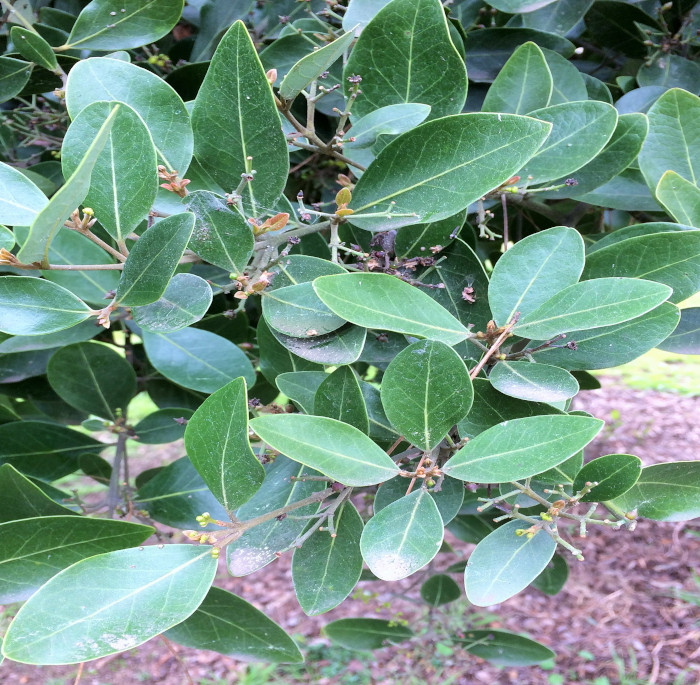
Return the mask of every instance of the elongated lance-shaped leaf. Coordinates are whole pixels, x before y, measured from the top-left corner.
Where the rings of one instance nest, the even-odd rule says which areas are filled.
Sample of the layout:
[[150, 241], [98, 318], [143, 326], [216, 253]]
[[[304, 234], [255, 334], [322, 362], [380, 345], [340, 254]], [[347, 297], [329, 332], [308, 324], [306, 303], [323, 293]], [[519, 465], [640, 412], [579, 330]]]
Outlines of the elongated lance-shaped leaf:
[[425, 340], [413, 344], [400, 352], [388, 366], [382, 380], [381, 397], [385, 412], [395, 429], [411, 442], [425, 451], [433, 450], [447, 434], [453, 426], [465, 417], [471, 407], [473, 399], [472, 382], [464, 362], [453, 349], [441, 342]]
[[408, 627], [386, 619], [364, 618], [347, 618], [334, 621], [325, 626], [324, 631], [330, 639], [348, 649], [359, 650], [363, 651], [381, 648], [388, 644], [399, 644], [413, 637], [413, 631]]
[[534, 476], [560, 464], [587, 445], [600, 431], [605, 423], [601, 420], [582, 416], [559, 415], [520, 418], [503, 422], [481, 433], [473, 438], [444, 465], [443, 472], [460, 480], [482, 483], [497, 483], [513, 481]]
[[0, 600], [4, 603], [24, 601], [58, 572], [85, 558], [111, 551], [135, 546], [144, 542], [154, 531], [152, 527], [126, 522], [65, 515], [29, 518], [0, 524]]
[[26, 176], [16, 169], [0, 161], [0, 223], [15, 226], [30, 225], [42, 209], [48, 204], [48, 200], [42, 191]]
[[626, 278], [597, 278], [593, 280], [580, 282], [562, 290], [516, 323], [513, 331], [519, 336], [541, 339], [547, 339], [566, 332], [613, 325], [635, 318], [649, 311], [668, 299], [672, 293], [671, 288], [662, 284], [640, 279]]
[[315, 415], [337, 419], [354, 427], [366, 434], [370, 432], [369, 420], [364, 399], [357, 376], [350, 366], [341, 366], [332, 373], [326, 376], [316, 390], [312, 407]]
[[535, 43], [529, 41], [516, 49], [503, 67], [488, 91], [482, 108], [483, 112], [509, 112], [515, 114], [525, 114], [548, 105], [552, 92], [553, 83], [550, 71], [542, 51]]
[[[351, 207], [354, 211], [351, 222], [361, 228], [377, 231], [418, 223], [432, 222], [452, 216], [506, 181], [532, 157], [548, 136], [552, 124], [527, 117], [510, 114], [473, 113], [455, 115], [427, 122], [403, 134], [387, 145], [362, 176], [353, 192]], [[405, 216], [363, 218], [362, 213], [401, 214]]]
[[515, 531], [527, 529], [530, 525], [522, 521], [514, 520], [496, 529], [480, 542], [471, 554], [465, 572], [465, 586], [467, 597], [472, 604], [484, 607], [500, 603], [513, 596], [525, 588], [538, 576], [551, 560], [556, 548], [556, 543], [551, 536], [541, 529], [533, 536], [517, 535]]
[[412, 574], [430, 562], [438, 552], [443, 541], [444, 525], [434, 500], [425, 489], [421, 488], [411, 494], [393, 502], [372, 517], [366, 525], [362, 534], [360, 545], [363, 558], [372, 572], [382, 580], [399, 580]]
[[282, 193], [287, 179], [288, 165], [288, 148], [270, 86], [253, 44], [243, 23], [238, 20], [226, 33], [217, 48], [206, 76], [198, 92], [192, 111], [192, 123], [195, 134], [195, 156], [202, 166], [224, 189], [232, 191], [241, 183], [241, 174], [255, 170], [254, 180], [246, 184], [244, 191], [244, 201], [256, 215], [261, 207], [272, 207]]
[[192, 213], [185, 212], [172, 215], [155, 224], [143, 233], [132, 249], [125, 263], [115, 297], [117, 303], [124, 306], [146, 305], [157, 301], [165, 291], [189, 242], [194, 226], [195, 218]]
[[280, 85], [279, 92], [280, 97], [286, 100], [292, 100], [313, 81], [329, 68], [348, 48], [354, 38], [354, 30], [350, 29], [348, 32], [328, 45], [304, 57], [289, 70]]
[[56, 57], [50, 45], [39, 34], [24, 27], [18, 26], [13, 26], [10, 31], [10, 37], [15, 48], [24, 58], [60, 75], [61, 71], [58, 66]]
[[524, 317], [549, 299], [552, 293], [577, 283], [584, 267], [584, 243], [577, 230], [563, 226], [558, 226], [529, 236], [518, 242], [501, 256], [494, 269], [489, 282], [489, 305], [495, 321], [500, 325], [507, 325], [518, 311]]
[[355, 273], [320, 277], [314, 281], [314, 290], [328, 308], [343, 319], [364, 327], [398, 332], [438, 340], [453, 346], [470, 336], [469, 331], [444, 308], [423, 292], [396, 278], [385, 274], [361, 274]]
[[153, 141], [144, 121], [134, 109], [124, 103], [108, 102], [101, 101], [90, 104], [81, 111], [70, 126], [64, 140], [61, 159], [64, 176], [69, 177], [75, 170], [86, 153], [89, 144], [114, 109], [118, 109], [106, 143], [93, 168], [89, 190], [84, 203], [93, 210], [100, 223], [117, 242], [122, 242], [147, 216], [155, 199], [158, 185], [156, 152]]
[[374, 485], [398, 474], [398, 468], [387, 454], [358, 429], [335, 419], [297, 414], [264, 415], [250, 421], [251, 427], [263, 441], [292, 459], [308, 466], [348, 486]]
[[[490, 629], [472, 630], [466, 631], [456, 642], [461, 645], [463, 649], [498, 666], [514, 666], [519, 667], [536, 665], [553, 658], [555, 654], [551, 649], [531, 639], [518, 634], [500, 630], [495, 630]], [[558, 4], [567, 0], [559, 0]]]
[[262, 466], [251, 450], [248, 438], [248, 404], [245, 378], [238, 378], [214, 393], [197, 409], [188, 423], [185, 433], [185, 445], [191, 461], [213, 493], [230, 513], [252, 497], [262, 484], [265, 474]]
[[155, 42], [167, 34], [177, 23], [181, 16], [184, 4], [183, 0], [121, 0], [116, 4], [110, 0], [92, 0], [81, 12], [74, 25], [65, 45], [61, 46], [60, 50], [78, 49], [101, 50], [124, 50]]
[[655, 193], [658, 200], [671, 216], [680, 223], [700, 228], [700, 188], [673, 171], [668, 169], [659, 180]]
[[[63, 664], [78, 663], [131, 649], [186, 619], [201, 603], [213, 581], [217, 565], [209, 551], [191, 545], [173, 544], [164, 547], [154, 546], [121, 550], [91, 557], [71, 566], [52, 578], [22, 607], [5, 635], [2, 651], [7, 658], [25, 663], [40, 664]], [[104, 577], [109, 577], [109, 584], [104, 584]]]
[[362, 78], [361, 92], [353, 106], [353, 110], [359, 117], [386, 105], [414, 102], [430, 105], [432, 119], [462, 111], [467, 91], [467, 76], [464, 63], [451, 40], [444, 11], [438, 0], [393, 0], [380, 10], [364, 28], [349, 58], [344, 71], [346, 95], [350, 92], [352, 85], [347, 78], [358, 75]]
[[93, 311], [81, 300], [65, 288], [42, 279], [18, 276], [5, 276], [0, 279], [0, 330], [11, 335], [42, 335], [56, 332], [73, 326], [89, 318]]
[[37, 216], [31, 226], [29, 236], [18, 254], [18, 258], [25, 263], [40, 262], [48, 266], [48, 250], [53, 237], [73, 211], [83, 202], [90, 188], [92, 170], [109, 138], [109, 133], [119, 111], [119, 105], [116, 105], [104, 121], [82, 159], [66, 182], [55, 194]]

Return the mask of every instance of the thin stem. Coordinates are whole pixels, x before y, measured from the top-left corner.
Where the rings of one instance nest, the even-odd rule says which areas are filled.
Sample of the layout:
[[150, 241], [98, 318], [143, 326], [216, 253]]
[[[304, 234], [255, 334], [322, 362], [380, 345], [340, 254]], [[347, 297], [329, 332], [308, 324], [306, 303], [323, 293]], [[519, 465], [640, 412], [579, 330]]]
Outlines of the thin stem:
[[126, 450], [127, 434], [121, 431], [118, 436], [115, 455], [112, 466], [112, 471], [110, 477], [109, 490], [107, 500], [109, 517], [112, 518], [119, 500], [119, 487], [123, 461], [127, 458]]
[[509, 336], [510, 332], [517, 322], [519, 318], [519, 312], [516, 312], [511, 321], [506, 327], [499, 337], [495, 342], [488, 350], [475, 367], [470, 372], [470, 376], [473, 380], [478, 374], [492, 355], [498, 350], [500, 346], [505, 340]]
[[503, 236], [504, 253], [508, 250], [509, 236], [508, 216], [506, 194], [502, 192], [501, 196], [501, 200], [503, 217]]
[[195, 685], [195, 684], [188, 670], [187, 666], [185, 662], [182, 658], [175, 650], [170, 641], [162, 635], [157, 636], [162, 640], [168, 650], [172, 655], [180, 664], [187, 680], [188, 685]]
[[[422, 467], [424, 462], [428, 457], [430, 453], [425, 451], [422, 455], [416, 468], [416, 474]], [[412, 478], [410, 483], [406, 492], [406, 495], [409, 495], [413, 488], [417, 479], [417, 475]]]
[[14, 17], [26, 28], [36, 34], [36, 32], [31, 23], [26, 20], [21, 13], [18, 13], [13, 6], [8, 0], [0, 0], [0, 4]]
[[121, 262], [126, 261], [126, 256], [105, 242], [88, 229], [82, 230], [72, 228], [83, 235]]
[[297, 229], [277, 235], [270, 235], [270, 237], [257, 242], [254, 247], [255, 252], [271, 246], [276, 246], [288, 241], [290, 237], [301, 237], [327, 229], [331, 222], [325, 221], [310, 225], [305, 225]]

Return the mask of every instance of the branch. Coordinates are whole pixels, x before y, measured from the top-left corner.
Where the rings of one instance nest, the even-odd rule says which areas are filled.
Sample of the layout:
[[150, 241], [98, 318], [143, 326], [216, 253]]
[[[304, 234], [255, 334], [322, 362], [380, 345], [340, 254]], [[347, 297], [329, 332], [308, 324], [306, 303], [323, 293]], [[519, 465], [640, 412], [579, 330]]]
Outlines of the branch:
[[520, 312], [516, 312], [509, 323], [498, 338], [485, 354], [474, 368], [470, 372], [470, 376], [473, 381], [492, 355], [498, 350], [500, 346], [505, 340], [509, 336], [510, 332], [517, 322], [520, 316]]

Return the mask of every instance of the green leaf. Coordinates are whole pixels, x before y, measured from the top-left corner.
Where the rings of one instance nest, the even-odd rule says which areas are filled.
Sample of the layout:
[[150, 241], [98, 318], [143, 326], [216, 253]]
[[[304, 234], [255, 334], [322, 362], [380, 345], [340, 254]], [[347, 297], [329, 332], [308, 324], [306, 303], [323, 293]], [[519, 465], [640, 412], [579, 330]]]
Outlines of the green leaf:
[[69, 328], [91, 317], [91, 310], [88, 306], [69, 291], [58, 285], [38, 278], [14, 276], [0, 277], [0, 330], [11, 335], [43, 335]]
[[28, 518], [0, 524], [0, 600], [6, 604], [25, 600], [58, 572], [85, 558], [111, 551], [139, 545], [153, 533], [153, 527], [132, 523], [68, 515]]
[[140, 46], [155, 42], [166, 35], [177, 23], [181, 16], [184, 4], [183, 0], [121, 0], [116, 4], [110, 0], [92, 0], [80, 13], [74, 25], [63, 50], [76, 48], [94, 50], [123, 50]]
[[313, 81], [330, 68], [332, 64], [338, 60], [349, 47], [355, 36], [354, 31], [350, 31], [324, 47], [304, 57], [291, 68], [287, 73], [279, 87], [279, 97], [285, 100], [292, 100]]
[[582, 73], [568, 60], [553, 50], [542, 47], [542, 51], [553, 79], [553, 87], [549, 107], [569, 102], [584, 101], [589, 99], [585, 80]]
[[639, 170], [633, 167], [629, 168], [621, 172], [612, 180], [596, 189], [577, 198], [579, 201], [612, 209], [620, 209], [626, 211], [658, 211], [662, 209], [652, 196]]
[[542, 339], [552, 338], [560, 333], [613, 325], [635, 318], [649, 311], [668, 299], [671, 294], [671, 288], [662, 284], [634, 278], [597, 278], [593, 280], [580, 282], [562, 290], [517, 322], [513, 330], [518, 336]]
[[156, 302], [164, 293], [173, 275], [186, 248], [194, 227], [195, 216], [187, 211], [163, 219], [144, 232], [131, 250], [124, 266], [115, 297], [116, 302], [123, 306], [147, 305]]
[[280, 374], [275, 380], [278, 389], [291, 400], [306, 414], [314, 414], [314, 399], [317, 391], [321, 384], [328, 378], [328, 374], [322, 371], [300, 371]]
[[[550, 123], [510, 114], [472, 113], [451, 116], [425, 123], [400, 136], [386, 146], [360, 179], [353, 193], [352, 208], [355, 212], [351, 220], [354, 225], [371, 230], [385, 230], [415, 223], [432, 222], [452, 216], [506, 181], [532, 157], [545, 140], [551, 128]], [[362, 213], [406, 214], [410, 216], [388, 218], [384, 216], [363, 218]], [[613, 109], [611, 116], [617, 118]]]
[[321, 300], [337, 315], [360, 326], [392, 331], [439, 340], [448, 344], [455, 344], [469, 337], [469, 332], [461, 323], [422, 291], [390, 275], [353, 273], [334, 276], [324, 276], [314, 281], [314, 289]]
[[238, 275], [243, 272], [253, 251], [254, 237], [250, 226], [238, 211], [230, 209], [222, 198], [208, 191], [196, 191], [189, 194], [186, 199], [186, 208], [196, 216], [195, 228], [188, 247], [206, 261]]
[[191, 461], [212, 492], [230, 513], [250, 499], [260, 487], [265, 476], [263, 467], [251, 450], [248, 438], [248, 404], [245, 378], [237, 378], [211, 395], [196, 411], [188, 423], [185, 433], [185, 446]]
[[609, 454], [595, 459], [585, 465], [577, 474], [573, 484], [574, 493], [580, 490], [589, 482], [597, 482], [590, 492], [582, 497], [581, 501], [588, 502], [599, 502], [613, 499], [627, 492], [638, 480], [642, 470], [641, 460], [635, 456], [627, 454]]
[[135, 322], [142, 328], [148, 331], [170, 333], [191, 325], [202, 319], [211, 305], [213, 296], [211, 286], [203, 279], [193, 274], [187, 273], [177, 273], [169, 282], [162, 296], [157, 300], [147, 305], [133, 308], [132, 313]]
[[526, 13], [531, 12], [551, 4], [555, 0], [494, 0], [494, 2], [490, 3], [493, 7], [503, 12], [510, 14]]
[[294, 551], [292, 562], [292, 578], [297, 598], [302, 609], [309, 616], [317, 615], [329, 611], [342, 603], [354, 588], [359, 580], [362, 571], [363, 561], [359, 546], [363, 527], [363, 520], [351, 502], [344, 502], [334, 516], [335, 533], [333, 537], [326, 531], [317, 531], [298, 548]]
[[[396, 235], [394, 245], [395, 256], [401, 259], [424, 256], [426, 251], [432, 247], [438, 246], [445, 248], [453, 241], [456, 234], [465, 222], [466, 218], [466, 212], [462, 211], [453, 216], [439, 221], [422, 224], [416, 224], [404, 227]], [[440, 263], [444, 266], [449, 259]]]
[[274, 385], [276, 377], [282, 373], [298, 371], [315, 370], [322, 368], [317, 364], [308, 361], [293, 354], [275, 338], [262, 317], [258, 323], [256, 332], [260, 359], [260, 371], [267, 381]]
[[298, 414], [263, 415], [249, 422], [255, 433], [267, 444], [294, 460], [319, 471], [325, 475], [349, 486], [374, 485], [398, 474], [398, 468], [387, 454], [358, 429], [334, 419]]
[[564, 226], [558, 226], [531, 235], [519, 241], [499, 258], [491, 276], [488, 293], [489, 303], [495, 322], [500, 325], [508, 324], [516, 312], [520, 312], [522, 319], [550, 299], [552, 293], [577, 283], [584, 267], [584, 243], [578, 231]]
[[625, 226], [605, 234], [598, 240], [587, 246], [587, 255], [591, 253], [618, 242], [643, 235], [655, 233], [664, 233], [688, 230], [692, 230], [692, 227], [680, 225], [675, 223], [667, 222], [649, 222], [651, 223], [634, 224], [629, 226]]
[[[293, 546], [298, 536], [302, 533], [308, 522], [304, 517], [311, 516], [317, 512], [319, 507], [318, 501], [294, 510], [294, 515], [302, 518], [285, 517], [280, 520], [275, 518], [246, 531], [235, 541], [227, 546], [227, 560], [229, 573], [234, 576], [244, 576], [254, 572], [278, 558], [276, 552], [281, 552]], [[262, 486], [250, 500], [235, 513], [239, 520], [248, 520], [307, 498], [325, 487], [326, 483], [299, 479], [303, 475], [318, 475], [317, 473], [287, 458], [283, 455], [278, 455], [273, 462], [267, 466], [265, 479]]]
[[[578, 331], [568, 337], [576, 343], [577, 349], [561, 348], [547, 348], [536, 353], [537, 360], [572, 370], [587, 370], [612, 368], [636, 359], [668, 338], [677, 326], [679, 319], [679, 309], [672, 304], [664, 303], [651, 311], [634, 319], [617, 325]], [[530, 344], [534, 347], [543, 341], [534, 341]]]
[[487, 112], [509, 112], [515, 114], [527, 114], [536, 109], [547, 107], [552, 93], [552, 77], [543, 54], [539, 47], [533, 42], [526, 42], [515, 50], [490, 87], [481, 110]]
[[515, 531], [530, 528], [526, 522], [514, 520], [496, 529], [480, 542], [470, 555], [465, 573], [465, 589], [468, 600], [474, 605], [484, 607], [500, 603], [515, 595], [525, 588], [540, 574], [550, 561], [557, 546], [553, 538], [541, 529], [531, 539], [526, 535], [517, 535]]
[[568, 34], [583, 17], [592, 4], [593, 0], [560, 0], [535, 11], [526, 13], [522, 17], [523, 26], [529, 28], [564, 36]]
[[[148, 512], [149, 517], [165, 525], [182, 529], [199, 528], [196, 517], [207, 511], [216, 520], [226, 520], [228, 516], [226, 511], [211, 492], [187, 457], [183, 457], [161, 468], [146, 482], [140, 485], [134, 504]], [[210, 524], [205, 528], [209, 531], [222, 530], [214, 524]]]
[[113, 111], [117, 110], [106, 142], [95, 163], [90, 180], [90, 188], [83, 203], [93, 209], [99, 222], [119, 244], [146, 218], [155, 200], [158, 183], [156, 154], [153, 140], [143, 120], [136, 111], [124, 103], [108, 102], [94, 102], [80, 111], [68, 130], [63, 143], [61, 160], [64, 177], [68, 178], [75, 172], [87, 152], [90, 142], [95, 139], [100, 129]]
[[414, 343], [400, 352], [389, 365], [383, 377], [381, 389], [381, 399], [387, 416], [396, 430], [410, 442], [426, 452], [433, 450], [443, 439], [455, 424], [468, 414], [473, 400], [473, 391], [471, 379], [464, 363], [456, 352], [442, 342], [425, 340]]
[[697, 93], [700, 80], [700, 67], [697, 63], [679, 55], [660, 52], [652, 59], [642, 64], [637, 73], [637, 81], [641, 87], [661, 86], [666, 89], [675, 87], [684, 89], [688, 91]]
[[137, 393], [136, 375], [132, 365], [110, 347], [94, 342], [82, 342], [61, 348], [52, 357], [48, 366], [48, 380], [55, 392], [68, 404], [80, 410], [114, 421], [119, 415], [125, 415], [130, 400]]
[[568, 578], [569, 572], [569, 568], [565, 558], [556, 553], [542, 572], [530, 585], [539, 590], [545, 594], [553, 596], [559, 593], [563, 588]]
[[349, 58], [344, 70], [346, 96], [353, 85], [346, 80], [352, 75], [362, 76], [361, 92], [353, 106], [353, 112], [360, 117], [384, 106], [403, 103], [421, 103], [431, 106], [431, 119], [461, 112], [467, 93], [467, 73], [462, 59], [451, 41], [444, 11], [438, 0], [394, 0], [376, 14], [363, 30]]
[[527, 178], [530, 185], [553, 180], [573, 172], [582, 167], [596, 156], [607, 144], [616, 128], [618, 116], [616, 110], [611, 105], [598, 101], [586, 101], [584, 102], [568, 102], [532, 111], [530, 116], [544, 122], [551, 122], [553, 126], [551, 134], [540, 148], [518, 172], [521, 178]]
[[146, 416], [134, 426], [134, 432], [137, 439], [144, 444], [164, 444], [176, 441], [184, 437], [186, 423], [191, 417], [193, 413], [191, 409], [171, 407], [156, 411]]
[[696, 122], [700, 116], [700, 98], [684, 90], [673, 88], [662, 95], [648, 111], [649, 131], [639, 157], [639, 166], [650, 189], [654, 192], [663, 174], [669, 170], [674, 171], [682, 177], [696, 185], [700, 182], [700, 139], [698, 139]]
[[340, 265], [325, 259], [312, 256], [294, 254], [287, 257], [270, 268], [270, 272], [274, 275], [270, 286], [265, 290], [275, 290], [312, 281], [320, 276], [346, 273], [345, 269]]
[[[77, 663], [128, 650], [141, 644], [182, 621], [194, 612], [205, 596], [215, 575], [217, 563], [206, 550], [189, 545], [172, 544], [164, 547], [156, 546], [115, 551], [90, 557], [75, 564], [52, 578], [22, 607], [5, 635], [3, 653], [7, 658], [24, 663], [39, 664], [60, 664]], [[105, 577], [110, 577], [108, 586], [102, 582]], [[44, 629], [51, 624], [51, 632]]]
[[600, 249], [588, 255], [582, 279], [596, 279], [609, 276], [637, 278], [665, 284], [673, 289], [669, 302], [678, 303], [700, 291], [700, 231], [679, 231], [667, 233], [654, 233], [627, 239]]
[[326, 625], [323, 629], [324, 633], [333, 641], [348, 649], [363, 651], [382, 648], [388, 644], [398, 644], [413, 637], [413, 632], [407, 627], [388, 620], [371, 618], [347, 618], [334, 621]]
[[11, 465], [6, 463], [0, 466], [0, 490], [3, 494], [0, 504], [0, 523], [38, 517], [77, 515], [75, 512], [59, 504], [49, 497], [36, 485], [30, 480], [26, 478]]
[[670, 335], [665, 338], [661, 343], [656, 345], [659, 349], [680, 354], [700, 354], [700, 307], [692, 307], [680, 310], [680, 321], [677, 326]]
[[199, 17], [199, 27], [189, 60], [194, 63], [210, 59], [217, 45], [225, 31], [235, 20], [243, 18], [251, 9], [252, 0], [229, 0], [225, 2], [211, 2], [205, 1], [201, 6]]
[[442, 545], [444, 529], [443, 522], [434, 500], [425, 489], [420, 488], [410, 494], [393, 502], [374, 515], [365, 525], [360, 544], [363, 558], [372, 572], [382, 580], [398, 580], [409, 576], [430, 562], [436, 555]]
[[0, 102], [5, 102], [13, 98], [21, 92], [29, 81], [33, 69], [33, 65], [24, 61], [15, 59], [10, 57], [2, 56], [0, 59]]
[[639, 516], [655, 520], [672, 522], [687, 521], [700, 517], [700, 461], [677, 462], [665, 463], [644, 467], [635, 485], [623, 495], [613, 500], [612, 505], [625, 512], [629, 512], [636, 509]]
[[336, 419], [356, 428], [365, 434], [369, 434], [370, 429], [368, 416], [364, 398], [356, 374], [350, 366], [341, 366], [332, 373], [326, 376], [316, 390], [313, 402], [313, 414]]
[[[437, 485], [427, 491], [434, 500], [442, 519], [445, 524], [451, 521], [461, 509], [465, 494], [464, 484], [460, 481], [446, 476], [437, 490]], [[376, 493], [373, 504], [373, 510], [375, 514], [392, 503], [404, 497], [410, 482], [402, 477], [395, 477], [381, 484]]]
[[255, 179], [247, 184], [243, 191], [244, 201], [251, 204], [254, 214], [258, 214], [257, 206], [271, 207], [282, 193], [287, 179], [288, 165], [288, 150], [271, 89], [248, 32], [241, 21], [237, 21], [225, 34], [218, 46], [192, 109], [192, 122], [195, 135], [195, 154], [202, 167], [224, 188], [233, 190], [241, 183], [241, 174], [255, 170]]
[[461, 597], [461, 591], [458, 585], [450, 576], [443, 574], [438, 574], [431, 577], [423, 583], [420, 589], [420, 594], [423, 600], [433, 607], [441, 606], [457, 600]]
[[78, 467], [78, 457], [83, 454], [99, 452], [105, 445], [80, 432], [57, 424], [26, 420], [19, 422], [0, 425], [0, 464], [9, 463], [25, 475], [47, 481], [55, 480], [74, 472]]
[[10, 38], [16, 50], [26, 59], [37, 64], [43, 68], [60, 74], [60, 70], [54, 53], [50, 45], [37, 33], [20, 26], [13, 26], [10, 30]]
[[160, 333], [143, 331], [142, 336], [146, 353], [152, 365], [166, 378], [187, 388], [208, 393], [212, 393], [241, 375], [251, 387], [255, 381], [255, 372], [245, 353], [237, 346], [228, 340], [211, 332], [188, 327], [171, 333]]
[[55, 235], [76, 208], [82, 203], [89, 191], [92, 172], [104, 147], [109, 139], [109, 133], [121, 106], [117, 105], [103, 122], [81, 160], [65, 183], [53, 196], [49, 202], [38, 214], [31, 225], [29, 235], [18, 254], [18, 258], [26, 263], [38, 262], [47, 263], [49, 246]]
[[669, 214], [680, 223], [700, 228], [700, 188], [673, 171], [669, 170], [664, 173], [659, 182], [655, 191], [655, 195], [660, 203]]
[[518, 667], [533, 666], [554, 658], [555, 654], [552, 650], [540, 643], [518, 634], [500, 630], [484, 629], [480, 630], [469, 630], [464, 637], [458, 640], [462, 647], [467, 651], [498, 666], [505, 666]]
[[343, 17], [342, 25], [344, 30], [349, 31], [355, 27], [356, 34], [361, 32], [364, 28], [380, 9], [387, 5], [390, 0], [354, 0], [349, 5]]
[[258, 662], [286, 663], [303, 661], [303, 657], [294, 641], [281, 627], [252, 605], [241, 598], [220, 588], [211, 587], [202, 603], [191, 616], [165, 633], [166, 638], [184, 646], [201, 650], [211, 650], [233, 658]]
[[528, 417], [505, 421], [481, 433], [473, 438], [444, 465], [443, 472], [460, 480], [483, 483], [501, 483], [527, 478], [557, 466], [587, 445], [600, 431], [604, 424], [602, 420], [579, 416], [552, 415]]
[[514, 362], [502, 361], [497, 363], [489, 375], [489, 379], [494, 388], [503, 394], [529, 401], [540, 402], [559, 402], [575, 396], [579, 391], [579, 385], [575, 378], [567, 371], [556, 366], [526, 361]]
[[386, 443], [385, 447], [387, 448], [394, 443], [399, 436], [394, 430], [385, 414], [381, 401], [379, 390], [369, 383], [361, 380], [360, 385], [367, 409], [370, 426], [369, 436], [380, 445]]
[[638, 24], [653, 28], [660, 28], [656, 20], [636, 4], [621, 2], [617, 0], [596, 0], [587, 13], [585, 17], [586, 26], [593, 36], [610, 50], [619, 51], [629, 56], [643, 58], [646, 54], [646, 49], [643, 44], [644, 36]]
[[[445, 526], [458, 540], [472, 544], [476, 544], [482, 540], [496, 528], [496, 524], [492, 522], [493, 517], [469, 514], [470, 515], [458, 515]], [[463, 572], [464, 568], [460, 570]]]
[[360, 118], [353, 120], [352, 125], [347, 137], [354, 139], [344, 145], [344, 149], [364, 149], [373, 146], [381, 135], [395, 135], [403, 133], [413, 128], [424, 121], [430, 113], [431, 109], [429, 105], [414, 103], [405, 103], [403, 104], [388, 105], [375, 110]]
[[164, 165], [168, 171], [176, 169], [183, 178], [192, 158], [193, 135], [189, 115], [181, 99], [174, 90], [157, 75], [133, 64], [109, 58], [101, 57], [79, 61], [71, 70], [66, 87], [66, 102], [69, 114], [74, 120], [82, 109], [96, 101], [117, 100], [133, 108], [142, 118], [152, 137], [158, 157], [158, 163]]

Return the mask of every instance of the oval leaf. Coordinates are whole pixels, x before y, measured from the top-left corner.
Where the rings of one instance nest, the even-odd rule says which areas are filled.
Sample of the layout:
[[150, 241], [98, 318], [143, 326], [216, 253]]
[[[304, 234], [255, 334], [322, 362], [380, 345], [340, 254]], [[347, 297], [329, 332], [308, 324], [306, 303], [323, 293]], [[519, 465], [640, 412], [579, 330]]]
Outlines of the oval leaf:
[[420, 594], [423, 600], [433, 607], [440, 606], [454, 601], [460, 598], [461, 594], [461, 590], [457, 584], [450, 576], [443, 574], [438, 574], [430, 577], [420, 588]]
[[44, 194], [34, 183], [18, 170], [0, 161], [0, 223], [15, 226], [30, 225], [35, 219], [38, 214], [47, 205], [48, 200]]
[[413, 637], [413, 632], [407, 627], [388, 620], [369, 618], [348, 618], [334, 621], [324, 627], [325, 634], [333, 641], [348, 649], [365, 651], [366, 650], [378, 649], [388, 644], [398, 644]]
[[574, 493], [580, 490], [589, 482], [597, 482], [590, 492], [582, 497], [581, 501], [599, 502], [616, 498], [628, 491], [638, 480], [642, 470], [641, 460], [635, 456], [627, 454], [610, 454], [595, 459], [585, 465], [577, 474], [573, 484]]
[[499, 666], [523, 667], [536, 665], [553, 658], [555, 654], [552, 650], [542, 644], [521, 635], [500, 630], [485, 629], [481, 630], [470, 630], [458, 641], [465, 650], [479, 657]]
[[527, 362], [513, 362], [501, 361], [496, 364], [489, 375], [489, 379], [494, 388], [503, 394], [525, 400], [537, 402], [559, 402], [575, 396], [579, 391], [579, 385], [577, 381], [569, 372], [556, 366]]

